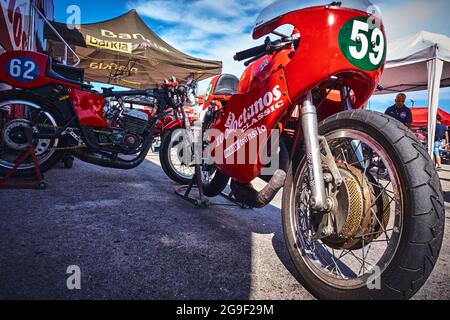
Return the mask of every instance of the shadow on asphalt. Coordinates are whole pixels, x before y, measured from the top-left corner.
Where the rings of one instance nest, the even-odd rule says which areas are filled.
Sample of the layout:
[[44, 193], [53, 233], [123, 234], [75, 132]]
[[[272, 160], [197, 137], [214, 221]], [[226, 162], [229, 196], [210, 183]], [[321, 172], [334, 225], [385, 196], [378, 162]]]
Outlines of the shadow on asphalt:
[[[0, 191], [0, 211], [1, 215], [0, 232], [0, 299], [249, 299], [252, 289], [252, 266], [258, 263], [254, 258], [252, 234], [273, 234], [272, 246], [284, 266], [298, 279], [286, 250], [281, 228], [280, 208], [269, 206], [261, 210], [246, 210], [235, 207], [215, 206], [208, 209], [199, 209], [177, 197], [174, 192], [175, 185], [165, 175], [159, 166], [148, 160], [135, 170], [125, 171], [100, 168], [77, 161], [72, 171], [57, 168], [45, 174], [50, 188], [45, 191]], [[69, 291], [66, 286], [67, 277], [66, 270], [69, 265], [77, 265], [81, 268], [82, 290]]]

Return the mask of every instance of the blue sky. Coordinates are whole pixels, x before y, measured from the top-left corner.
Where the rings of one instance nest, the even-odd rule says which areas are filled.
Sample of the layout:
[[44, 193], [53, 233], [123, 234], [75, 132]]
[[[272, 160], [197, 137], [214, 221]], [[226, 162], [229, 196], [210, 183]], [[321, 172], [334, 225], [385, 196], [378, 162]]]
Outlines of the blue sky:
[[[56, 21], [65, 22], [67, 18], [66, 10], [69, 5], [76, 4], [81, 8], [81, 23], [87, 23], [101, 21], [120, 15], [131, 9], [136, 9], [152, 30], [170, 44], [180, 50], [192, 55], [209, 59], [222, 60], [224, 64], [224, 72], [232, 73], [239, 77], [244, 68], [242, 63], [234, 62], [232, 58], [235, 52], [260, 44], [251, 39], [251, 30], [258, 14], [263, 8], [272, 2], [272, 0], [229, 0], [225, 1], [209, 0], [119, 0], [112, 1], [98, 0], [55, 0], [55, 7]], [[432, 0], [428, 1], [416, 0], [384, 1], [373, 1], [380, 7], [383, 15], [389, 43], [416, 33], [421, 30], [450, 35], [450, 20], [448, 16], [450, 9], [450, 0]], [[384, 95], [372, 98], [370, 105], [371, 109], [382, 111], [388, 106], [393, 105], [394, 95]], [[416, 100], [416, 106], [427, 106], [427, 95], [426, 91], [419, 92], [408, 93], [408, 97]], [[450, 89], [442, 89], [441, 94], [441, 107], [450, 113]], [[202, 84], [199, 90], [205, 90], [207, 84]]]

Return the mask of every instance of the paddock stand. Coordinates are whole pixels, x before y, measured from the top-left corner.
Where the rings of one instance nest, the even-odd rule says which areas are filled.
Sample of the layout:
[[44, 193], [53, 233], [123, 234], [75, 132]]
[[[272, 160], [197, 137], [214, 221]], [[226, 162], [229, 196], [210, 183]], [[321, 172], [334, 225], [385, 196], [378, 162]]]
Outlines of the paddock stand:
[[[33, 146], [30, 144], [24, 152], [19, 158], [16, 162], [15, 165], [6, 176], [0, 179], [0, 189], [34, 189], [45, 190], [47, 187], [47, 183], [45, 182], [39, 166], [38, 160], [35, 153]], [[16, 173], [19, 166], [23, 164], [30, 156], [35, 166], [35, 172], [36, 182], [7, 183], [13, 176]]]
[[[233, 203], [231, 204], [215, 203], [211, 203], [204, 195], [201, 180], [201, 170], [200, 165], [196, 164], [195, 167], [195, 171], [192, 179], [189, 185], [184, 185], [176, 187], [175, 193], [183, 199], [191, 203], [200, 208], [206, 208], [212, 206], [237, 206], [243, 209], [251, 209], [251, 208], [241, 203], [233, 196], [232, 191], [228, 194], [224, 192], [221, 193], [221, 196]], [[194, 188], [198, 190], [198, 197], [190, 196], [191, 192]]]
[[[27, 147], [17, 160], [14, 166], [4, 177], [0, 177], [0, 189], [37, 189], [44, 190], [47, 188], [47, 184], [44, 180], [44, 178], [41, 172], [38, 160], [36, 156], [34, 148], [32, 144], [32, 132], [31, 128], [26, 128], [29, 130], [25, 130], [25, 136], [27, 140], [28, 145]], [[20, 166], [29, 158], [31, 158], [33, 162], [35, 169], [35, 174], [36, 182], [9, 183], [7, 183], [14, 175], [17, 171]]]

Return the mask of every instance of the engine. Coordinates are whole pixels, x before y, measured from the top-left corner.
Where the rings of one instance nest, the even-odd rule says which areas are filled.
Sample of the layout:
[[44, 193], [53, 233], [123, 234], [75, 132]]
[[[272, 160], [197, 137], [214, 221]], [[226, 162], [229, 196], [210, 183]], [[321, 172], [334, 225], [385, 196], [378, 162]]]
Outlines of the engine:
[[112, 133], [108, 136], [108, 140], [112, 143], [114, 147], [119, 148], [126, 152], [132, 152], [138, 150], [142, 144], [144, 137], [145, 131], [148, 125], [149, 119], [148, 113], [135, 109], [125, 108], [120, 102], [116, 104], [108, 104], [105, 108], [105, 117], [113, 128]]
[[147, 114], [141, 111], [134, 109], [124, 109], [122, 113], [122, 124], [123, 128], [134, 134], [138, 134], [142, 135], [144, 132], [148, 124], [149, 118]]

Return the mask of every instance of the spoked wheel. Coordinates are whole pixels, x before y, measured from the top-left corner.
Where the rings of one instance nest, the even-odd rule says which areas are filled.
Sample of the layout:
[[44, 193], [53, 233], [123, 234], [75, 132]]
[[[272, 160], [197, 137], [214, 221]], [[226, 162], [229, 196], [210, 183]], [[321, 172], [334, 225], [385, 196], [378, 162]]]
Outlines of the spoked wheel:
[[195, 172], [195, 168], [192, 164], [193, 157], [192, 156], [192, 150], [190, 146], [186, 135], [188, 131], [181, 129], [179, 130], [172, 130], [163, 137], [159, 154], [161, 165], [164, 171], [168, 177], [177, 183], [184, 185], [189, 184]]
[[428, 278], [437, 259], [442, 242], [444, 223], [443, 197], [439, 180], [432, 161], [423, 147], [405, 127], [395, 120], [381, 114], [365, 111], [354, 111], [338, 114], [324, 121], [318, 130], [326, 138], [344, 183], [338, 188], [331, 182], [327, 184], [327, 192], [333, 203], [331, 213], [332, 231], [326, 234], [316, 234], [324, 216], [312, 211], [310, 205], [311, 194], [308, 175], [307, 159], [302, 159], [296, 167], [290, 167], [283, 195], [283, 228], [289, 252], [304, 286], [318, 298], [329, 299], [406, 299], [412, 297]]
[[[29, 136], [36, 133], [53, 134], [62, 123], [60, 116], [55, 112], [49, 112], [44, 103], [37, 98], [20, 91], [16, 91], [13, 93], [4, 93], [0, 95], [0, 173], [5, 174], [13, 168], [17, 160], [29, 145]], [[62, 157], [63, 153], [57, 149], [65, 146], [65, 142], [60, 139], [38, 139], [32, 138], [31, 142], [37, 157], [42, 172], [46, 171], [56, 164]], [[34, 163], [29, 159], [19, 167], [16, 176], [27, 176], [35, 174]]]

